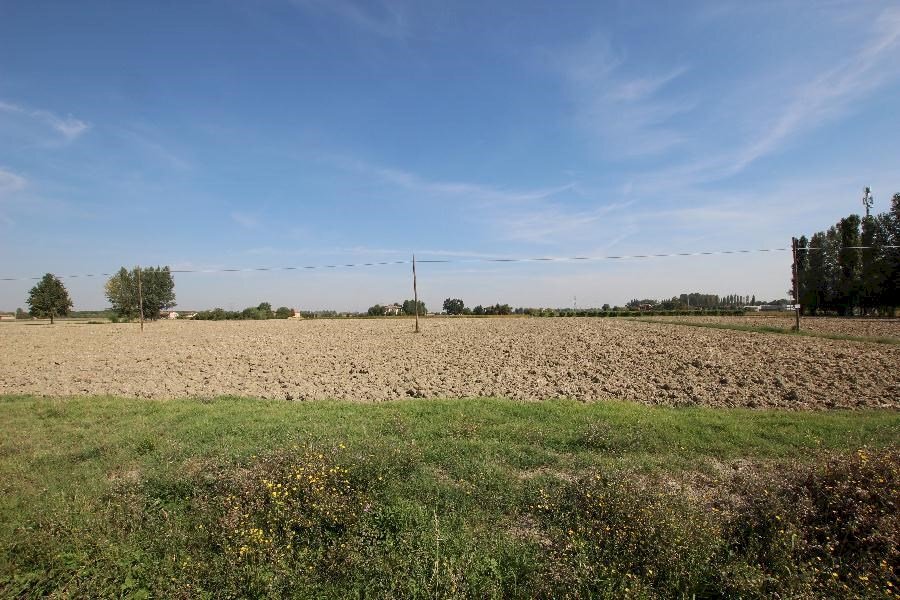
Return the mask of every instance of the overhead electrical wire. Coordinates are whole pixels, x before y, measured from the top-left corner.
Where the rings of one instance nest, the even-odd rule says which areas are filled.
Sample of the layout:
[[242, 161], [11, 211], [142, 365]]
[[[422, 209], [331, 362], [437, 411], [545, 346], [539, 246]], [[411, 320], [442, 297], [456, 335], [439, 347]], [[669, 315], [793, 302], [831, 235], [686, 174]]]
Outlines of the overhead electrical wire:
[[[416, 259], [415, 263], [422, 264], [497, 263], [549, 262], [565, 262], [619, 260], [726, 255], [780, 252], [789, 252], [793, 249], [789, 247], [772, 248], [668, 253], [648, 254], [592, 256], [557, 257], [499, 257], [495, 258], [485, 257], [438, 259]], [[413, 259], [404, 260], [352, 263], [277, 267], [279, 266], [236, 268], [189, 269], [169, 269], [172, 274], [244, 273], [255, 272], [314, 270], [412, 264]], [[113, 273], [97, 273], [95, 274], [82, 274], [60, 275], [58, 277], [67, 278], [111, 277]], [[0, 277], [0, 281], [12, 281], [41, 280], [37, 277]], [[875, 249], [870, 246], [846, 246], [837, 250], [861, 249]], [[822, 250], [822, 247], [797, 247], [797, 251]], [[877, 247], [881, 249], [896, 249], [900, 246], [889, 245]]]

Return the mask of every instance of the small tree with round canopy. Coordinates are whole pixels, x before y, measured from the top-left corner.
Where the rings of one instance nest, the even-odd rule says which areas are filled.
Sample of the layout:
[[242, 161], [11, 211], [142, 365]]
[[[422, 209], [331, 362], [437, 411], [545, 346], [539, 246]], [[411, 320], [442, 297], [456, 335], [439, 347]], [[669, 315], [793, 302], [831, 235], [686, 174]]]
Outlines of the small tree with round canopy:
[[46, 273], [40, 282], [31, 289], [27, 301], [31, 315], [40, 318], [45, 318], [49, 317], [52, 325], [56, 316], [67, 316], [73, 304], [65, 287], [59, 279], [51, 273]]

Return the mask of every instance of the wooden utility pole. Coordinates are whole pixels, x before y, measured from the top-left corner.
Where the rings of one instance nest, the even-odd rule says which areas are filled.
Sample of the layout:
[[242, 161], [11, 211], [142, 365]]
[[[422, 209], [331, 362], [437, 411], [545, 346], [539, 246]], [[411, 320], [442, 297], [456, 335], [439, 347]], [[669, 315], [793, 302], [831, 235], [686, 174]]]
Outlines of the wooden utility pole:
[[793, 262], [792, 266], [793, 278], [793, 296], [795, 308], [795, 330], [799, 332], [800, 330], [801, 316], [801, 310], [799, 296], [798, 263], [798, 241], [796, 237], [792, 237], [792, 248]]
[[137, 267], [137, 278], [138, 292], [139, 306], [140, 322], [141, 332], [143, 332], [144, 326], [144, 319], [142, 299], [141, 273], [141, 269], [139, 265]]
[[419, 333], [419, 310], [417, 292], [416, 269], [415, 255], [413, 253], [412, 260], [413, 284], [414, 292], [415, 314], [415, 333]]

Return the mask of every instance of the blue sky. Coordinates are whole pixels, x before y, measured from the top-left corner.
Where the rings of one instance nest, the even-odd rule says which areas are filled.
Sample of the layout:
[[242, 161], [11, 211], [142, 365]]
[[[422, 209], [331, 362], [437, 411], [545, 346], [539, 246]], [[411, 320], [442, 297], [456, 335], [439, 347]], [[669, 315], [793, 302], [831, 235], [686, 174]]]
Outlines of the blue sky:
[[[477, 303], [554, 306], [616, 304], [633, 297], [667, 297], [685, 290], [783, 297], [789, 278], [790, 253], [574, 263], [479, 263], [476, 257], [614, 255], [782, 247], [795, 235], [822, 229], [850, 212], [860, 212], [862, 187], [873, 186], [879, 211], [900, 188], [900, 13], [896, 2], [475, 2], [304, 0], [165, 2], [0, 2], [0, 277], [99, 273], [138, 263], [197, 269], [316, 265], [424, 258], [455, 258], [464, 262], [420, 267], [420, 294], [432, 308], [449, 295]], [[177, 275], [179, 306], [239, 308], [264, 301], [302, 308], [356, 309], [412, 296], [408, 265], [352, 269]], [[103, 308], [102, 279], [66, 279], [77, 308]], [[0, 309], [23, 306], [31, 281], [0, 282]]]

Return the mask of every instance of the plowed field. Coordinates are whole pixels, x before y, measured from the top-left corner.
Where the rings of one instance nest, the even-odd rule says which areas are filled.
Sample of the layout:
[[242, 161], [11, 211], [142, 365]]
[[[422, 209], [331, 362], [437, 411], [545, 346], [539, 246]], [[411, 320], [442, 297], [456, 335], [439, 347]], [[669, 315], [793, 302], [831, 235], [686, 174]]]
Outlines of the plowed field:
[[86, 395], [104, 394], [158, 398], [232, 395], [299, 400], [330, 398], [371, 402], [406, 397], [463, 397], [498, 396], [526, 400], [566, 397], [584, 400], [623, 399], [647, 404], [806, 408], [900, 407], [900, 346], [628, 321], [623, 319], [427, 318], [419, 335], [413, 333], [410, 319], [210, 322], [163, 322], [148, 324], [143, 335], [135, 324], [0, 324], [0, 394]]

